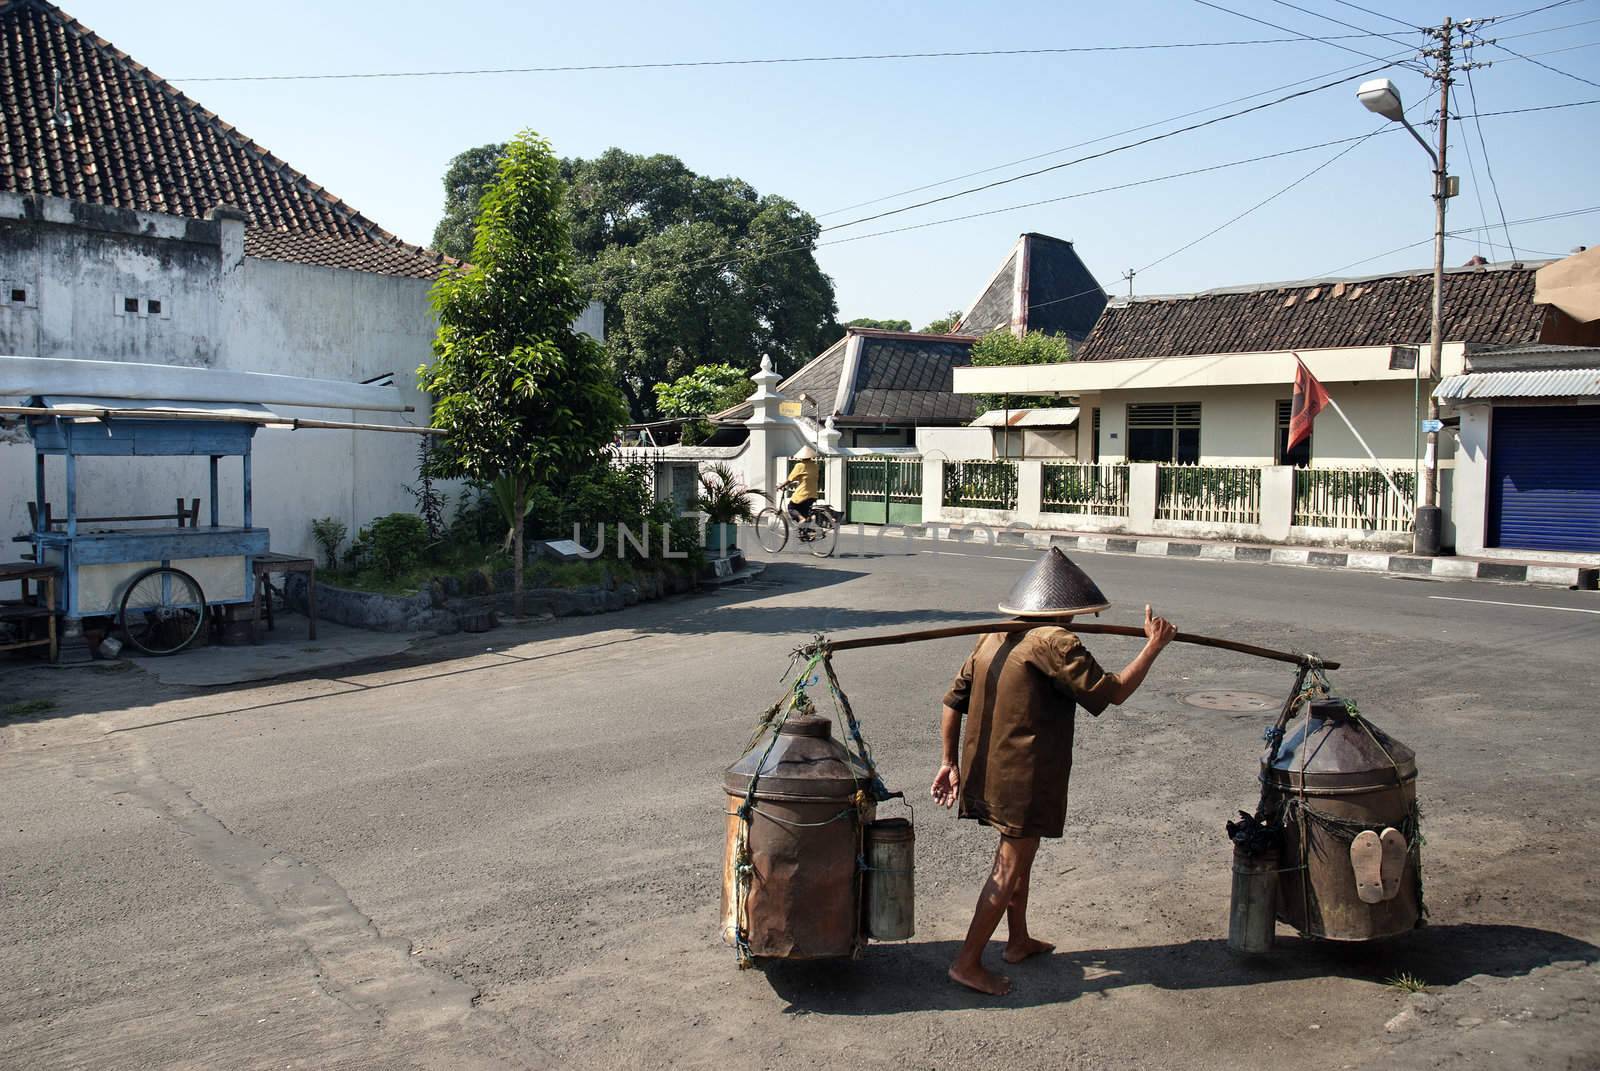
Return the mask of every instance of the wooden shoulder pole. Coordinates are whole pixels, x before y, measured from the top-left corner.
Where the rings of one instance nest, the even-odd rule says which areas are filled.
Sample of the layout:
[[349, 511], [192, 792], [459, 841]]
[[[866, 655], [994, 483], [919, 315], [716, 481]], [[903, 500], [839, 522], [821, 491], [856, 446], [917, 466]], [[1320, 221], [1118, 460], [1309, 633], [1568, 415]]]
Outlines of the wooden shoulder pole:
[[[1009, 633], [1054, 626], [1054, 621], [1007, 620], [835, 641], [829, 642], [829, 648], [834, 652], [989, 633]], [[1315, 661], [1325, 669], [1335, 670], [1341, 667], [1339, 662], [1318, 660], [1313, 654], [1281, 651], [1241, 642], [1189, 633], [1179, 632], [1174, 638], [1178, 642], [1230, 651], [1282, 662], [1300, 665]], [[1063, 627], [1080, 634], [1111, 635], [1144, 638], [1144, 633], [1141, 627], [1073, 622]]]

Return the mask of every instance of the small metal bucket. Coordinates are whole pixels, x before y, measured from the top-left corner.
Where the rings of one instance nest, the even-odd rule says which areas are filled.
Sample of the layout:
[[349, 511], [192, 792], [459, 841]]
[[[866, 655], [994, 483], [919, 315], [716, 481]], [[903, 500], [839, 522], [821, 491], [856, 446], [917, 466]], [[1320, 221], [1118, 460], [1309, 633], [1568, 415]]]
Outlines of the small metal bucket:
[[914, 934], [914, 829], [909, 818], [890, 818], [871, 822], [865, 826], [864, 851], [866, 867], [864, 879], [863, 926], [866, 936], [879, 941], [909, 940]]
[[1277, 910], [1277, 894], [1281, 856], [1278, 850], [1254, 854], [1246, 852], [1243, 847], [1236, 846], [1233, 855], [1232, 895], [1230, 909], [1228, 946], [1234, 953], [1244, 955], [1260, 955], [1269, 952], [1273, 943]]

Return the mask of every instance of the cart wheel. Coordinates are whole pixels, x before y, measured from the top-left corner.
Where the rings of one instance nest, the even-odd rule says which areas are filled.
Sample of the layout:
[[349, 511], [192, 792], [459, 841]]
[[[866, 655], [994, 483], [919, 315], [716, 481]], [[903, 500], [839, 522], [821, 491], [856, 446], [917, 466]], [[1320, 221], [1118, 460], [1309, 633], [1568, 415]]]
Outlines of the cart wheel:
[[157, 656], [175, 654], [191, 644], [201, 632], [206, 620], [206, 604], [201, 587], [188, 573], [169, 567], [154, 567], [134, 575], [121, 600], [119, 618], [124, 635], [133, 647], [144, 654]]

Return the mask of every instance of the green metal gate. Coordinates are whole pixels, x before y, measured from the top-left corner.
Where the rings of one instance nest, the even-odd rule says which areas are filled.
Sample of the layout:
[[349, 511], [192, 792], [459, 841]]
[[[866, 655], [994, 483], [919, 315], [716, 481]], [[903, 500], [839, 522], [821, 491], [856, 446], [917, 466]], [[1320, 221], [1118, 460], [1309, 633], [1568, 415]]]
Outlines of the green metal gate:
[[846, 458], [845, 465], [845, 509], [847, 521], [874, 524], [920, 524], [922, 520], [922, 463], [920, 458], [904, 459], [889, 457]]

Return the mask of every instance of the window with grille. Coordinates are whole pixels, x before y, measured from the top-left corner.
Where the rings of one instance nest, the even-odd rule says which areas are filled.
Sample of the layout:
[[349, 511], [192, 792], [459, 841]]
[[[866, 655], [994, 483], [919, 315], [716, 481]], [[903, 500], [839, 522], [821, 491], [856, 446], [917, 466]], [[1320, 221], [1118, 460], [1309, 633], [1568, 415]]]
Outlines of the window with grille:
[[1275, 464], [1304, 468], [1310, 466], [1312, 441], [1313, 436], [1309, 436], [1295, 447], [1292, 451], [1287, 448], [1292, 400], [1277, 400], [1276, 405]]
[[1144, 462], [1198, 464], [1200, 459], [1201, 405], [1197, 403], [1131, 404], [1127, 407], [1127, 457], [1130, 462]]
[[1101, 453], [1100, 437], [1101, 431], [1101, 411], [1100, 407], [1093, 407], [1092, 412], [1091, 458], [1092, 463], [1099, 464]]

